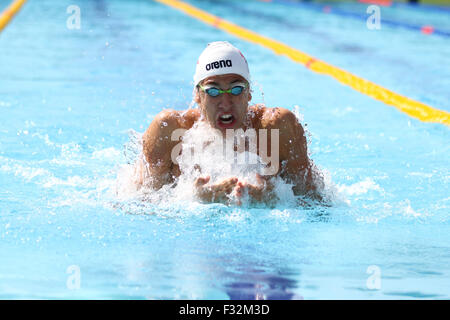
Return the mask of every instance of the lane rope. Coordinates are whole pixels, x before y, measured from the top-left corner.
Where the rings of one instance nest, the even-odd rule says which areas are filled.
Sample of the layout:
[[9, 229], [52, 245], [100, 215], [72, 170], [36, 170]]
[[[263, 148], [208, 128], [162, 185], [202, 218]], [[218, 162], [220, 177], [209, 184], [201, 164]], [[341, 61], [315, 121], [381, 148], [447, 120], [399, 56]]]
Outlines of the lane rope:
[[0, 32], [4, 29], [13, 18], [18, 12], [21, 9], [22, 5], [28, 0], [14, 0], [10, 5], [10, 6], [5, 9], [0, 15]]
[[289, 46], [283, 43], [261, 35], [220, 18], [205, 11], [179, 0], [155, 0], [155, 1], [181, 11], [186, 14], [216, 28], [227, 32], [239, 38], [262, 46], [271, 50], [278, 55], [283, 55], [317, 73], [327, 75], [348, 86], [361, 93], [392, 106], [414, 118], [425, 122], [442, 123], [450, 126], [450, 113], [432, 107], [396, 93], [376, 84], [352, 74], [342, 69], [338, 68]]
[[[355, 19], [362, 21], [366, 21], [368, 17], [367, 15], [355, 12], [346, 11], [334, 6], [334, 7], [329, 4], [324, 5], [319, 3], [305, 2], [295, 2], [291, 0], [258, 0], [261, 2], [270, 2], [275, 3], [283, 5], [306, 8], [316, 11]], [[433, 26], [427, 25], [421, 25], [413, 24], [405, 22], [397, 21], [381, 18], [381, 25], [387, 25], [393, 27], [398, 27], [406, 29], [413, 31], [418, 31], [426, 35], [431, 35], [431, 34], [444, 37], [450, 37], [450, 30], [442, 30]], [[361, 1], [374, 1], [372, 0], [358, 0]]]

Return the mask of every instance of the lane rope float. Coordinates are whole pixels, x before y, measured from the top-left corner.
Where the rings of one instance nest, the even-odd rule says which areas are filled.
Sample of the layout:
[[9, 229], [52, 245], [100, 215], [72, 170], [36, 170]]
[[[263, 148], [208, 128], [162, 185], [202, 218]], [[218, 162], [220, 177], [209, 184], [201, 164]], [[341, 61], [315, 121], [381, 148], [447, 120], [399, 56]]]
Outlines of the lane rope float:
[[0, 32], [4, 29], [13, 18], [16, 15], [23, 5], [27, 0], [15, 0], [15, 1], [11, 3], [11, 5], [4, 10], [0, 15]]

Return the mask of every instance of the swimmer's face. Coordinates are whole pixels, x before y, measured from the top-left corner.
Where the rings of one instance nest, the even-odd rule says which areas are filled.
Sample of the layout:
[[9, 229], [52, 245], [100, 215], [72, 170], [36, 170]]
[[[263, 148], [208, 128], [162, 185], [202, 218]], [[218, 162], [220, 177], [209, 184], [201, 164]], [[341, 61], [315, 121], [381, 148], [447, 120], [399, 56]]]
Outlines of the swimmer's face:
[[248, 104], [251, 99], [251, 95], [248, 83], [244, 78], [236, 74], [227, 74], [225, 75], [221, 75], [208, 77], [200, 83], [203, 88], [214, 87], [223, 90], [228, 90], [238, 85], [246, 84], [246, 88], [238, 95], [234, 95], [230, 93], [223, 93], [216, 97], [211, 96], [197, 86], [194, 100], [198, 105], [203, 117], [211, 126], [224, 132], [228, 129], [236, 129], [243, 128], [247, 113]]

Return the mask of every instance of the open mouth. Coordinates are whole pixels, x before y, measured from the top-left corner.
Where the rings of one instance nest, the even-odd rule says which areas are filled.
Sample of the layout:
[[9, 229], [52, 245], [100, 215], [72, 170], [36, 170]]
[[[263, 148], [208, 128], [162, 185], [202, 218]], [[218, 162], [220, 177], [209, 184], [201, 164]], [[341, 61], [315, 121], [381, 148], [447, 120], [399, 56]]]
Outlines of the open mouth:
[[231, 114], [224, 114], [219, 117], [219, 122], [220, 122], [225, 125], [229, 125], [229, 124], [233, 123], [234, 119], [234, 116]]

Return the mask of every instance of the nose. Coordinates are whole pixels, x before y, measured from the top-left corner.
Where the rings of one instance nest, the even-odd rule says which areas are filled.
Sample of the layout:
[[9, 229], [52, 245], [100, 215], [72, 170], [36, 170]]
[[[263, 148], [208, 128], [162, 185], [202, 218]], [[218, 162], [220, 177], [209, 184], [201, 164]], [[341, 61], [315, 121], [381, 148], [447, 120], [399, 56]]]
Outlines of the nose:
[[232, 96], [231, 93], [223, 93], [221, 97], [220, 106], [220, 107], [223, 111], [227, 111], [231, 109], [233, 104], [232, 100]]

